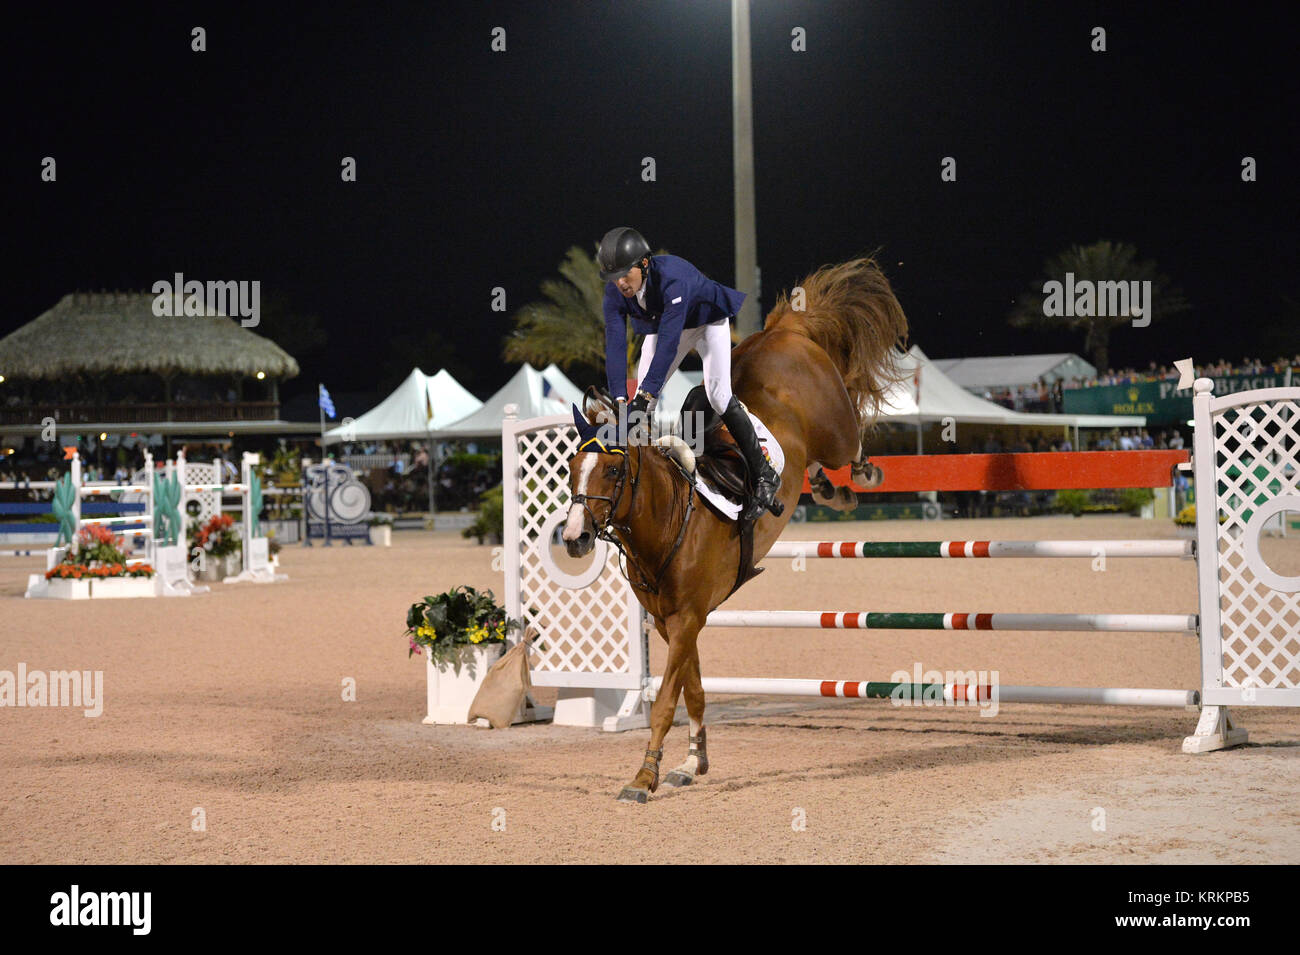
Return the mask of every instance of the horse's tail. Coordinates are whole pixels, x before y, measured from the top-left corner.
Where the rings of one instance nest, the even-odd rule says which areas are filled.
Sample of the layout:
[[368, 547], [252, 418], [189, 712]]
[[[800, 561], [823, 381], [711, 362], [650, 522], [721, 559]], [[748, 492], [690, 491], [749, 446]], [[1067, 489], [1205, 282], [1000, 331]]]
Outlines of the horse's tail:
[[765, 330], [776, 328], [800, 332], [825, 350], [837, 367], [864, 429], [875, 421], [890, 386], [908, 377], [897, 364], [901, 353], [894, 347], [908, 336], [908, 321], [887, 279], [873, 258], [860, 258], [837, 265], [824, 266], [798, 283], [803, 292], [803, 301], [793, 303], [784, 291], [766, 320]]

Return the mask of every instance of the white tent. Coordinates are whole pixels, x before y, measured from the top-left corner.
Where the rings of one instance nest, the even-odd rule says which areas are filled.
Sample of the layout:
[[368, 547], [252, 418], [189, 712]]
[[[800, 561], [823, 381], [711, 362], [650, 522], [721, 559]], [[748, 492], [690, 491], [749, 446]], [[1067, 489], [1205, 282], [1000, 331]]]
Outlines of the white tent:
[[444, 439], [482, 437], [500, 437], [506, 404], [518, 405], [518, 417], [522, 419], [543, 416], [569, 413], [572, 403], [582, 404], [582, 392], [554, 363], [540, 371], [525, 363], [506, 385], [484, 402], [480, 408], [464, 417], [436, 430], [435, 437]]
[[1052, 353], [1048, 354], [939, 359], [932, 360], [933, 364], [958, 384], [978, 395], [991, 388], [1003, 388], [1036, 384], [1042, 378], [1049, 384], [1061, 379], [1096, 377], [1097, 369], [1077, 355], [1070, 353]]
[[680, 419], [681, 408], [687, 394], [703, 381], [703, 372], [698, 370], [683, 370], [679, 369], [667, 379], [655, 407], [655, 423], [661, 428], [665, 428]]
[[326, 432], [326, 442], [374, 440], [390, 440], [427, 438], [431, 431], [450, 424], [478, 410], [483, 405], [444, 368], [431, 378], [416, 367], [397, 389], [379, 404], [347, 426], [336, 427]]
[[[1015, 411], [975, 396], [952, 380], [917, 347], [900, 359], [900, 367], [907, 372], [907, 380], [896, 385], [887, 395], [882, 417], [900, 424], [915, 423], [919, 417], [912, 372], [921, 366], [920, 418], [925, 423], [950, 418], [964, 423], [1033, 426], [1056, 429], [1067, 427], [1141, 427], [1146, 423], [1143, 416], [1122, 416], [1028, 413]], [[582, 404], [582, 392], [553, 363], [541, 372], [526, 363], [505, 386], [469, 415], [435, 431], [434, 438], [500, 437], [505, 405], [517, 404], [519, 419], [568, 413], [572, 403]], [[677, 370], [668, 380], [656, 408], [656, 417], [661, 427], [676, 419], [687, 391], [702, 381], [702, 372]]]
[[918, 408], [912, 374], [919, 364], [921, 372], [920, 417], [923, 421], [932, 422], [950, 417], [959, 422], [983, 424], [1038, 426], [1046, 428], [1065, 427], [1143, 427], [1146, 421], [1145, 416], [1131, 416], [1056, 414], [1017, 412], [973, 395], [950, 378], [917, 347], [913, 346], [907, 355], [900, 360], [900, 367], [908, 372], [908, 379], [896, 385], [887, 395], [882, 417], [901, 423], [918, 420]]

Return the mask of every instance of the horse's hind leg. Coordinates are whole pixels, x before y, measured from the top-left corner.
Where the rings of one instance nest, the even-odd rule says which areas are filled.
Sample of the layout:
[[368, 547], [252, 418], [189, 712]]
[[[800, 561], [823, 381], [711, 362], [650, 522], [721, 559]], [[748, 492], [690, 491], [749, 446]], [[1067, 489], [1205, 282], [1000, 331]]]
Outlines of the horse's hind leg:
[[697, 646], [687, 662], [683, 690], [690, 723], [690, 738], [686, 760], [667, 774], [663, 781], [664, 785], [674, 787], [686, 786], [694, 782], [696, 776], [706, 774], [709, 767], [706, 745], [706, 736], [704, 723], [705, 697], [703, 690]]

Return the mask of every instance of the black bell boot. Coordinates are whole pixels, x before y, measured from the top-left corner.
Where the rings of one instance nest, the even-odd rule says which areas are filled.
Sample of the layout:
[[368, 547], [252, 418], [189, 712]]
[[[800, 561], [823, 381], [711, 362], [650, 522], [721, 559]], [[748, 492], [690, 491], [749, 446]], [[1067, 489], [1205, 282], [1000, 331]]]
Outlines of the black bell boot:
[[779, 516], [784, 511], [784, 504], [775, 497], [781, 486], [781, 477], [772, 467], [763, 453], [751, 421], [738, 399], [733, 396], [721, 417], [747, 462], [754, 485], [754, 497], [749, 506], [742, 514], [742, 520], [754, 521], [766, 511]]

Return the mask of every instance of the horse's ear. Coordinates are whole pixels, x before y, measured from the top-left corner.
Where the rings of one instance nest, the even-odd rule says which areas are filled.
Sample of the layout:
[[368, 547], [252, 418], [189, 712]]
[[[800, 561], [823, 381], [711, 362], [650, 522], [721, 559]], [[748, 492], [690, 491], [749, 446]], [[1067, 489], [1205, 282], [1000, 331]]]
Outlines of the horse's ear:
[[581, 440], [587, 440], [590, 436], [592, 430], [592, 426], [587, 420], [582, 410], [580, 410], [576, 403], [572, 405], [574, 423], [579, 433]]
[[599, 423], [588, 420], [589, 416], [575, 404], [572, 406], [574, 423], [579, 435], [580, 444], [584, 444], [591, 439], [599, 437], [600, 433]]

